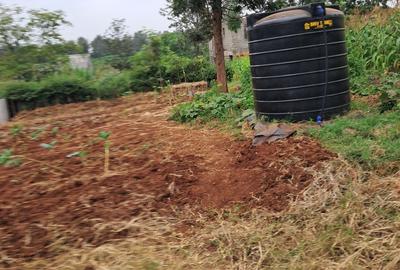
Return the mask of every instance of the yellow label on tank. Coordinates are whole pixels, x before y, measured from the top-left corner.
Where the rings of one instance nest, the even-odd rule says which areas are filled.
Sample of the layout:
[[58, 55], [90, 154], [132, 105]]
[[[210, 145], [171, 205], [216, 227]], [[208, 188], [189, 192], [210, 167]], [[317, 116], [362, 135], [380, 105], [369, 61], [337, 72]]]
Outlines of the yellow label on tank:
[[331, 20], [325, 20], [323, 21], [322, 20], [318, 21], [307, 22], [304, 24], [304, 28], [305, 30], [316, 29], [323, 29], [325, 25], [327, 27], [332, 27], [333, 25], [333, 21]]

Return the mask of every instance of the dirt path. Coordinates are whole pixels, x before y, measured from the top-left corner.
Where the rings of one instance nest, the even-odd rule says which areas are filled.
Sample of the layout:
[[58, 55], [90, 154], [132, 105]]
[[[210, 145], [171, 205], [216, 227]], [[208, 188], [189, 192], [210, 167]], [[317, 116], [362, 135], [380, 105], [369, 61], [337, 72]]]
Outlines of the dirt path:
[[[62, 253], [64, 247], [80, 247], [87, 244], [100, 245], [113, 239], [120, 239], [132, 233], [125, 230], [109, 231], [99, 225], [104, 223], [131, 219], [144, 211], [156, 212], [162, 215], [173, 215], [173, 210], [189, 207], [194, 209], [223, 208], [239, 203], [249, 206], [261, 206], [274, 211], [284, 210], [289, 199], [298, 194], [313, 180], [306, 170], [333, 156], [309, 138], [298, 137], [255, 148], [248, 141], [240, 141], [214, 130], [194, 129], [168, 120], [169, 105], [153, 93], [135, 95], [114, 101], [91, 102], [51, 107], [21, 114], [11, 123], [0, 128], [0, 151], [12, 148], [13, 154], [23, 162], [17, 167], [0, 167], [0, 265], [9, 266], [10, 262], [4, 258], [28, 260], [38, 257], [49, 257]], [[97, 137], [100, 131], [110, 132], [110, 172], [104, 175], [104, 142]], [[66, 157], [77, 152], [86, 153], [80, 156]], [[54, 145], [44, 148], [42, 144]]]

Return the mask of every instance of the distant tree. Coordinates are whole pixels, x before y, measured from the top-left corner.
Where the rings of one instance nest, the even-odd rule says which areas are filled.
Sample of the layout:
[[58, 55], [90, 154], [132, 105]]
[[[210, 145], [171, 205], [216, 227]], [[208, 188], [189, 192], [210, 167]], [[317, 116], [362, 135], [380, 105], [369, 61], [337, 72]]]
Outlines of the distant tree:
[[92, 48], [92, 57], [96, 58], [103, 57], [109, 54], [106, 41], [101, 35], [97, 35], [94, 40], [90, 44]]
[[[161, 10], [161, 13], [169, 18], [172, 22], [171, 26], [173, 26], [188, 33], [192, 40], [204, 41], [212, 36], [216, 60], [215, 61], [217, 70], [217, 81], [222, 91], [227, 92], [227, 84], [225, 68], [222, 29], [222, 21], [225, 20], [232, 31], [240, 25], [239, 20], [244, 10], [251, 11], [272, 11], [288, 5], [305, 4], [317, 1], [313, 0], [234, 0], [167, 0], [167, 4], [166, 8]], [[388, 0], [352, 0], [348, 1], [336, 0], [331, 0], [330, 2], [344, 6], [346, 10], [357, 8], [370, 8], [376, 6], [387, 7]]]
[[127, 27], [125, 23], [125, 19], [114, 19], [111, 23], [104, 36], [107, 44], [108, 50], [111, 55], [123, 55], [127, 56], [132, 55], [134, 51], [133, 38], [127, 31]]
[[52, 11], [52, 12], [45, 10], [29, 10], [30, 17], [30, 21], [28, 23], [28, 27], [32, 30], [30, 34], [41, 44], [47, 44], [45, 45], [53, 44], [57, 42], [63, 41], [62, 36], [59, 31], [61, 26], [70, 25], [72, 24], [65, 19], [65, 15], [63, 11]]
[[24, 10], [20, 7], [8, 7], [0, 3], [0, 46], [4, 50], [12, 50], [19, 46], [23, 43], [28, 42], [30, 38], [29, 34], [30, 30], [25, 21], [24, 14]]
[[128, 57], [134, 53], [134, 46], [133, 37], [127, 33], [127, 27], [125, 23], [125, 19], [114, 19], [111, 23], [104, 36], [104, 41], [105, 39], [107, 53], [109, 56], [107, 59], [109, 64], [115, 68], [121, 70], [130, 68], [130, 63]]
[[77, 41], [78, 46], [81, 48], [82, 53], [88, 53], [89, 51], [89, 44], [88, 40], [82, 37], [79, 37]]
[[4, 49], [13, 50], [23, 45], [32, 44], [44, 44], [48, 45], [63, 41], [62, 37], [59, 31], [62, 26], [71, 25], [65, 18], [63, 11], [31, 10], [27, 11], [20, 7], [9, 7], [0, 3], [0, 46]]
[[142, 47], [146, 44], [147, 44], [148, 40], [148, 34], [144, 31], [141, 30], [134, 33], [133, 40], [133, 52], [137, 52], [141, 50]]
[[81, 54], [83, 53], [83, 49], [82, 48], [77, 42], [73, 41], [67, 41], [59, 44], [57, 44], [58, 50], [58, 51], [68, 55], [73, 54]]
[[[227, 92], [227, 80], [226, 76], [222, 30], [222, 21], [226, 20], [229, 26], [233, 28], [240, 26], [239, 20], [243, 10], [264, 10], [270, 8], [275, 9], [280, 6], [283, 6], [286, 2], [282, 0], [275, 1], [255, 0], [167, 0], [167, 7], [161, 12], [173, 20], [173, 25], [190, 30], [201, 39], [205, 38], [212, 33], [214, 50], [216, 58], [215, 60], [217, 72], [217, 82], [222, 92]], [[203, 32], [205, 36], [202, 36], [195, 30], [196, 28]]]
[[60, 31], [60, 27], [71, 24], [65, 19], [65, 15], [60, 11], [34, 10], [26, 10], [20, 7], [12, 6], [11, 7], [0, 4], [0, 46], [1, 50], [0, 65], [0, 80], [5, 79], [39, 80], [44, 77], [59, 70], [66, 61], [66, 51], [76, 49], [75, 44], [64, 43]]

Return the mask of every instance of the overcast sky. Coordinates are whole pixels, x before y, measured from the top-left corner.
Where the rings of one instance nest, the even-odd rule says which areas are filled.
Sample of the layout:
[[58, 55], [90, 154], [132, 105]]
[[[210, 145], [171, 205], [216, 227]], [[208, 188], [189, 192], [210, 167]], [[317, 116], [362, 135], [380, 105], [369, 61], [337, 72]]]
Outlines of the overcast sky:
[[165, 0], [74, 0], [0, 0], [0, 3], [7, 4], [14, 4], [31, 9], [37, 9], [42, 8], [50, 10], [63, 10], [67, 16], [67, 18], [74, 26], [62, 30], [65, 39], [70, 40], [82, 36], [91, 40], [98, 34], [103, 34], [114, 18], [125, 18], [130, 32], [132, 33], [139, 30], [146, 29], [161, 31], [168, 30], [169, 23], [167, 19], [159, 14], [159, 10], [167, 5]]

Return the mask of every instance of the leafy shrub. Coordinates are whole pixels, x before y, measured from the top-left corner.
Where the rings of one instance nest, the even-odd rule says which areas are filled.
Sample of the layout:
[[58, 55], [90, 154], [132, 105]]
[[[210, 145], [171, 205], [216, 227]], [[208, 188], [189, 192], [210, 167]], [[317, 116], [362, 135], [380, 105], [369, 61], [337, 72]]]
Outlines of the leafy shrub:
[[40, 99], [44, 99], [51, 104], [62, 104], [74, 102], [86, 101], [94, 98], [95, 94], [92, 87], [89, 85], [88, 81], [78, 76], [70, 75], [65, 75], [61, 74], [59, 75], [55, 75], [46, 79], [46, 80], [41, 82]]
[[159, 55], [156, 50], [153, 50], [150, 45], [146, 45], [143, 49], [131, 57], [131, 62], [132, 66], [131, 73], [131, 80], [132, 84], [137, 91], [144, 90], [148, 90], [153, 89], [160, 84], [161, 72], [159, 60]]
[[3, 97], [4, 97], [10, 100], [16, 100], [25, 101], [29, 102], [37, 98], [40, 94], [40, 84], [36, 82], [15, 81], [11, 81], [9, 82], [5, 82], [0, 85], [2, 98]]
[[104, 99], [109, 99], [118, 97], [125, 93], [132, 91], [131, 86], [131, 82], [129, 74], [125, 72], [126, 73], [114, 74], [116, 75], [112, 74], [106, 76], [98, 81], [95, 86], [97, 93], [96, 93], [99, 98]]
[[236, 117], [242, 113], [240, 112], [253, 108], [254, 104], [253, 101], [251, 81], [250, 62], [248, 57], [241, 58], [236, 58], [228, 64], [232, 79], [239, 82], [240, 86], [240, 91], [228, 93], [220, 93], [215, 86], [211, 90], [204, 94], [195, 95], [194, 99], [190, 102], [180, 104], [173, 109], [171, 119], [181, 122], [191, 122], [197, 119], [208, 121], [214, 119], [225, 120], [230, 117]]
[[188, 82], [205, 81], [210, 82], [216, 79], [216, 71], [215, 67], [210, 61], [207, 57], [202, 56], [198, 56], [191, 59], [188, 64], [185, 68], [185, 70], [187, 78], [186, 78]]
[[40, 82], [35, 82], [13, 81], [6, 83], [0, 84], [0, 92], [3, 97], [11, 101], [14, 105], [16, 111], [27, 109], [33, 109], [37, 107], [41, 107], [54, 104], [62, 104], [74, 102], [86, 101], [96, 97], [96, 93], [84, 77], [86, 75], [68, 74], [67, 75], [60, 74], [54, 75]]
[[197, 94], [191, 102], [180, 104], [173, 109], [171, 118], [176, 121], [183, 122], [190, 122], [199, 119], [206, 121], [214, 119], [224, 120], [230, 117], [236, 117], [243, 111], [253, 107], [253, 101], [251, 93], [245, 91], [241, 91], [233, 93], [220, 93], [215, 86], [213, 89], [203, 94]]

